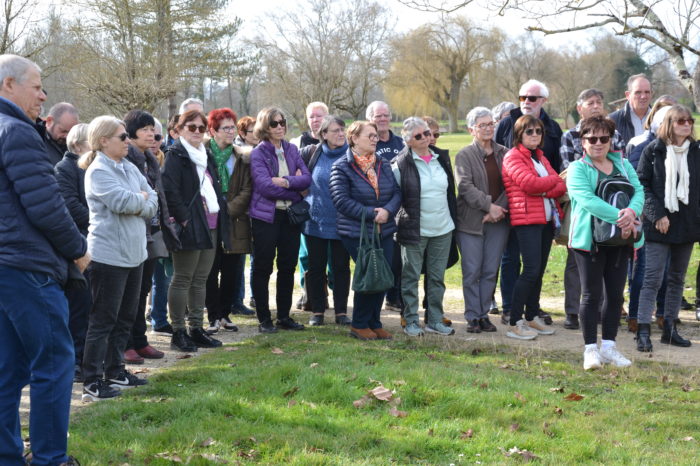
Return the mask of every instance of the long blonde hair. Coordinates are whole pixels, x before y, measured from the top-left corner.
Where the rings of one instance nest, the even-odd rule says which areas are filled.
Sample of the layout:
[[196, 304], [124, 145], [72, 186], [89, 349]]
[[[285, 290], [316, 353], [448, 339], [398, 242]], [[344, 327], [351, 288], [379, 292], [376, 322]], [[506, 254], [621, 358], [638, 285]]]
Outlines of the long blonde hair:
[[82, 155], [77, 163], [79, 167], [86, 170], [94, 160], [98, 151], [102, 150], [101, 138], [104, 137], [108, 138], [114, 135], [114, 134], [120, 126], [126, 126], [122, 120], [110, 115], [105, 115], [94, 118], [88, 126], [88, 133], [87, 140], [90, 150]]

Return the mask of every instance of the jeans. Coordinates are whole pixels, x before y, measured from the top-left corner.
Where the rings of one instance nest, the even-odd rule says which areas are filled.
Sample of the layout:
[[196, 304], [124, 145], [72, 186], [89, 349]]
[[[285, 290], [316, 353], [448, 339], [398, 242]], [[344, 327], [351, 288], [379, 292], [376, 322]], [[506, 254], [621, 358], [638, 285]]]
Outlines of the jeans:
[[269, 223], [256, 219], [252, 219], [252, 231], [254, 242], [255, 263], [252, 277], [253, 295], [255, 299], [257, 316], [260, 323], [271, 320], [271, 314], [269, 306], [269, 284], [276, 256], [277, 275], [276, 282], [276, 293], [277, 319], [288, 318], [291, 310], [295, 271], [298, 257], [300, 240], [300, 226], [289, 224], [287, 211], [276, 208], [273, 223]]
[[493, 223], [484, 223], [483, 228], [483, 234], [479, 235], [457, 232], [457, 239], [461, 254], [462, 282], [465, 307], [464, 316], [467, 321], [489, 317], [488, 315], [496, 285], [498, 269], [504, 249], [508, 240], [510, 227], [507, 221]]
[[632, 251], [632, 247], [609, 247], [601, 246], [596, 253], [578, 250], [569, 250], [575, 257], [581, 279], [582, 299], [579, 312], [583, 330], [584, 344], [593, 344], [597, 343], [597, 329], [598, 315], [604, 299], [605, 303], [602, 309], [602, 339], [615, 341], [617, 335], [622, 306], [624, 299], [624, 288], [626, 280], [628, 262]]
[[136, 317], [130, 333], [126, 348], [129, 349], [142, 349], [149, 345], [146, 333], [147, 328], [146, 324], [145, 315], [148, 293], [150, 292], [155, 265], [158, 260], [156, 257], [152, 259], [147, 259], [143, 264], [142, 278]]
[[336, 281], [335, 287], [332, 288], [335, 314], [346, 314], [350, 283], [350, 257], [342, 242], [338, 240], [325, 239], [313, 236], [306, 236], [308, 266], [308, 273], [306, 286], [313, 313], [321, 314], [325, 312], [325, 279], [327, 266], [330, 260], [332, 273]]
[[522, 258], [522, 271], [516, 281], [513, 293], [510, 315], [510, 324], [514, 325], [523, 318], [523, 309], [525, 309], [525, 319], [531, 321], [536, 316], [539, 309], [539, 300], [543, 277], [546, 267], [553, 237], [552, 225], [548, 223], [543, 225], [531, 225], [515, 226], [513, 230], [517, 236], [517, 240]]
[[206, 294], [205, 303], [207, 310], [209, 322], [212, 322], [229, 316], [233, 304], [235, 299], [239, 294], [239, 289], [241, 281], [239, 274], [243, 272], [240, 262], [246, 257], [241, 254], [228, 254], [224, 253], [220, 241], [217, 246], [215, 257], [206, 284]]
[[[358, 329], [375, 329], [382, 328], [380, 317], [385, 292], [368, 294], [360, 293], [354, 293], [352, 323], [352, 327]], [[353, 260], [356, 262], [359, 244], [359, 238], [340, 237], [342, 241]], [[390, 263], [394, 254], [394, 241], [390, 236], [381, 240], [381, 246], [384, 252], [384, 256], [388, 263]]]
[[19, 413], [22, 388], [30, 384], [30, 397], [29, 434], [31, 438], [34, 465], [59, 464], [67, 460], [66, 451], [72, 383], [74, 372], [74, 349], [68, 325], [68, 305], [63, 291], [56, 281], [44, 273], [26, 271], [0, 265], [0, 371], [0, 465], [25, 465]]
[[[630, 262], [628, 269], [629, 287], [629, 296], [628, 316], [632, 319], [637, 319], [638, 315], [639, 299], [644, 280], [646, 257], [646, 247], [644, 246], [636, 250], [636, 260]], [[662, 317], [665, 304], [665, 298], [667, 283], [667, 275], [670, 257], [666, 264], [665, 270], [661, 285], [656, 297], [656, 313], [657, 317]]]
[[411, 244], [401, 245], [401, 254], [403, 265], [401, 281], [404, 304], [404, 317], [407, 323], [419, 324], [418, 309], [418, 284], [423, 266], [424, 258], [426, 258], [425, 268], [426, 272], [425, 277], [428, 286], [427, 295], [428, 303], [426, 319], [428, 325], [433, 326], [442, 321], [443, 313], [442, 303], [445, 291], [444, 277], [447, 266], [453, 234], [449, 233], [435, 237], [425, 237], [421, 236], [418, 244]]
[[500, 284], [502, 303], [502, 309], [505, 314], [510, 312], [512, 305], [512, 298], [516, 282], [520, 273], [521, 264], [520, 259], [520, 250], [517, 235], [513, 229], [511, 229], [501, 261], [501, 273]]
[[575, 251], [570, 248], [567, 248], [567, 256], [564, 275], [565, 297], [564, 305], [565, 313], [568, 315], [578, 315], [581, 301], [581, 281], [580, 272], [577, 263]]
[[245, 270], [246, 258], [247, 254], [241, 254], [241, 258], [238, 264], [238, 269], [237, 273], [240, 277], [238, 288], [238, 294], [233, 296], [233, 307], [240, 308], [244, 305], [245, 291]]
[[88, 285], [84, 288], [71, 287], [65, 290], [65, 295], [68, 302], [69, 312], [69, 327], [74, 346], [75, 360], [75, 365], [81, 365], [88, 326], [89, 315], [92, 304], [92, 297], [90, 287], [90, 278], [88, 270], [83, 273]]
[[393, 256], [389, 262], [395, 279], [394, 286], [386, 291], [386, 301], [403, 309], [403, 301], [401, 293], [401, 280], [402, 270], [401, 249], [398, 245], [394, 245], [393, 250]]
[[153, 284], [151, 292], [152, 303], [151, 308], [151, 322], [153, 328], [161, 328], [168, 325], [168, 311], [167, 307], [168, 291], [171, 279], [166, 273], [164, 261], [172, 259], [169, 258], [165, 259], [159, 259], [156, 261], [155, 268], [152, 280]]
[[117, 376], [124, 368], [123, 356], [137, 312], [140, 288], [142, 280], [142, 264], [136, 267], [128, 268], [93, 262], [89, 266], [91, 277], [91, 285], [93, 304], [90, 316], [82, 367], [86, 386], [102, 377], [109, 378]]
[[657, 293], [662, 283], [664, 269], [668, 258], [670, 258], [665, 299], [664, 319], [674, 319], [678, 317], [683, 294], [684, 280], [694, 243], [672, 244], [654, 242], [648, 241], [645, 246], [647, 258], [643, 284], [639, 300], [638, 323], [651, 323], [651, 317]]

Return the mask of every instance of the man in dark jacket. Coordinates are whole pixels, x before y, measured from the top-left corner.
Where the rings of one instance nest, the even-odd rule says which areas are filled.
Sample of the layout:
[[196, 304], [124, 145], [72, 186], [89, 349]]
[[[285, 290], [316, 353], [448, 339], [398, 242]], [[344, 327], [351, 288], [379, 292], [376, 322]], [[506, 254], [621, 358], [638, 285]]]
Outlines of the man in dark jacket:
[[23, 446], [18, 414], [22, 388], [29, 383], [31, 408], [29, 429], [33, 458], [35, 464], [60, 464], [70, 461], [66, 455], [69, 414], [74, 364], [74, 351], [68, 324], [68, 308], [63, 288], [68, 279], [69, 264], [74, 262], [80, 272], [85, 269], [89, 261], [86, 239], [80, 234], [69, 214], [59, 190], [44, 144], [35, 124], [46, 96], [42, 89], [40, 70], [32, 61], [13, 55], [1, 55], [0, 61], [0, 203], [0, 337], [0, 464], [23, 464]]
[[625, 145], [634, 137], [644, 133], [644, 123], [651, 108], [652, 90], [650, 81], [645, 74], [638, 74], [629, 77], [627, 83], [627, 90], [625, 94], [627, 101], [623, 108], [610, 114], [609, 118], [615, 122], [617, 131], [621, 134]]
[[379, 138], [377, 142], [375, 154], [381, 156], [390, 161], [398, 155], [404, 147], [404, 142], [402, 138], [394, 134], [390, 129], [390, 124], [392, 116], [388, 104], [382, 101], [374, 101], [367, 106], [366, 115], [367, 120], [373, 123], [377, 126], [377, 130]]
[[54, 166], [63, 159], [64, 154], [67, 151], [66, 138], [69, 132], [79, 121], [79, 117], [77, 109], [71, 103], [61, 102], [51, 107], [43, 124], [45, 128], [44, 135], [44, 139], [51, 162]]

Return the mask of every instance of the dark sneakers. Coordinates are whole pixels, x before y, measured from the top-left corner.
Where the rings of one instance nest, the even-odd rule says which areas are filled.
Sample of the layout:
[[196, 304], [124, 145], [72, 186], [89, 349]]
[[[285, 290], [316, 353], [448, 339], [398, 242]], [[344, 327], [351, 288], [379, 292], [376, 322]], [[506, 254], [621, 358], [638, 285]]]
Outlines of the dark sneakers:
[[118, 389], [112, 388], [104, 379], [99, 379], [95, 381], [84, 385], [83, 389], [82, 400], [83, 402], [100, 401], [98, 400], [113, 398], [120, 395], [121, 391]]
[[574, 330], [578, 330], [580, 327], [578, 314], [567, 314], [566, 317], [564, 324], [564, 328]]
[[553, 324], [553, 320], [551, 316], [546, 312], [541, 309], [538, 312], [538, 317], [540, 317], [546, 325], [551, 325]]
[[260, 323], [258, 328], [260, 333], [277, 333], [278, 329], [274, 326], [271, 320], [267, 320], [261, 323]]
[[191, 340], [197, 347], [206, 348], [214, 348], [222, 346], [222, 342], [213, 338], [202, 328], [194, 328], [190, 330], [189, 336]]
[[276, 327], [285, 330], [304, 330], [305, 326], [296, 322], [290, 317], [287, 317], [282, 319], [278, 319], [275, 324]]
[[123, 370], [115, 377], [107, 379], [105, 383], [109, 385], [112, 389], [126, 389], [138, 386], [146, 385], [149, 382], [145, 379], [142, 379], [132, 374], [127, 370]]
[[231, 306], [231, 313], [235, 315], [236, 314], [250, 316], [256, 315], [255, 311], [252, 310], [247, 307], [242, 302], [235, 305]]
[[468, 320], [467, 331], [469, 333], [481, 333], [482, 330], [479, 324], [479, 320], [477, 319], [473, 319], [469, 321]]
[[184, 352], [197, 352], [197, 347], [193, 341], [190, 338], [185, 329], [179, 329], [174, 331], [171, 341], [171, 349], [172, 349]]
[[160, 327], [153, 327], [150, 333], [154, 335], [167, 336], [172, 336], [173, 334], [173, 329], [171, 325], [169, 324], [164, 325], [166, 326]]
[[335, 317], [335, 323], [341, 325], [351, 325], [352, 321], [346, 316], [348, 315], [340, 315]]
[[484, 317], [484, 318], [479, 319], [479, 328], [480, 326], [482, 332], [496, 332], [497, 330], [496, 326], [491, 323], [488, 317]]
[[309, 325], [312, 326], [320, 326], [324, 324], [324, 315], [322, 314], [314, 314], [309, 320]]

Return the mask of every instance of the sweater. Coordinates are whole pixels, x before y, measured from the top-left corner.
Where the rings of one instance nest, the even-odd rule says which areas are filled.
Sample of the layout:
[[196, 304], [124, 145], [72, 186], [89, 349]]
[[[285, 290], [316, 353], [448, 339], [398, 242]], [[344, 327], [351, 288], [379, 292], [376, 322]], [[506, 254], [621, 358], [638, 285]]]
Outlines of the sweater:
[[403, 140], [401, 137], [397, 136], [389, 129], [389, 139], [386, 141], [378, 140], [376, 145], [375, 154], [384, 158], [389, 161], [392, 161], [403, 149], [405, 145]]

